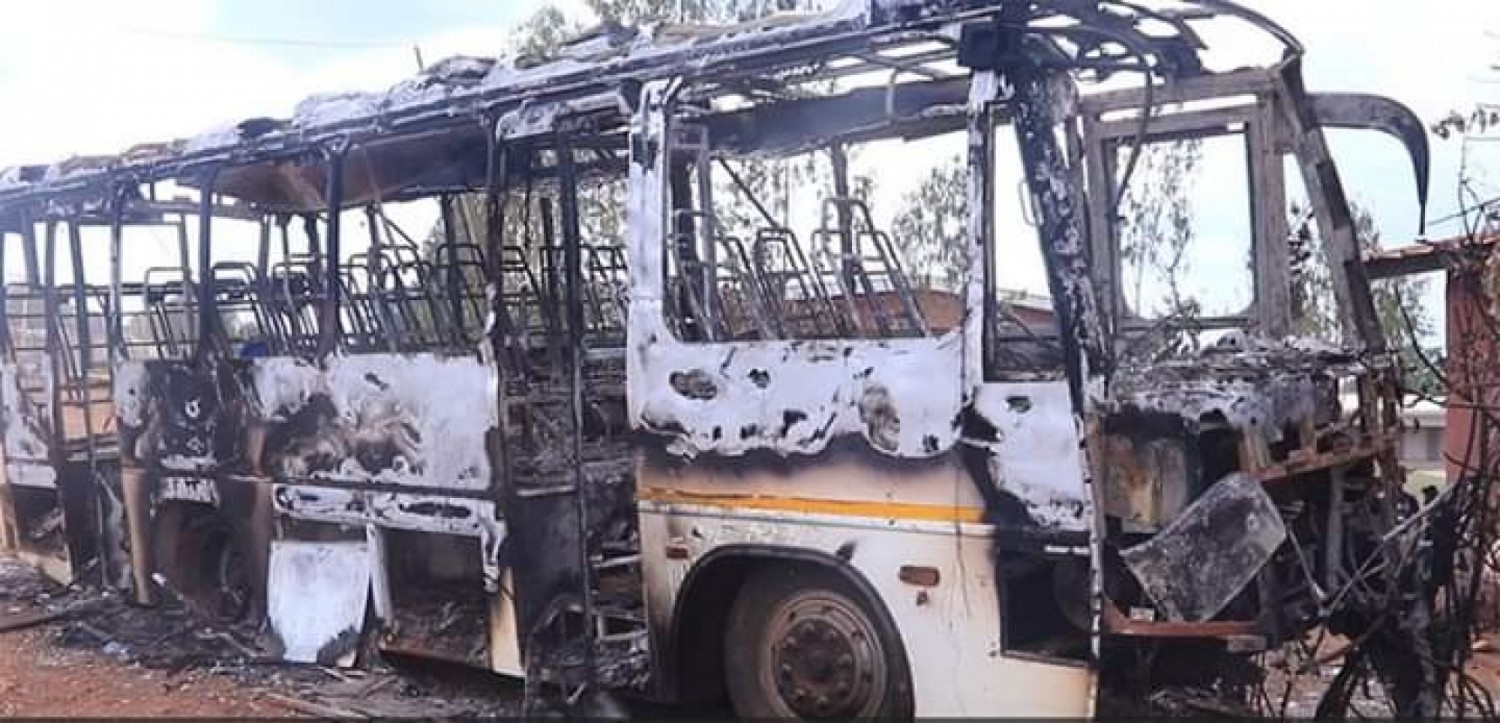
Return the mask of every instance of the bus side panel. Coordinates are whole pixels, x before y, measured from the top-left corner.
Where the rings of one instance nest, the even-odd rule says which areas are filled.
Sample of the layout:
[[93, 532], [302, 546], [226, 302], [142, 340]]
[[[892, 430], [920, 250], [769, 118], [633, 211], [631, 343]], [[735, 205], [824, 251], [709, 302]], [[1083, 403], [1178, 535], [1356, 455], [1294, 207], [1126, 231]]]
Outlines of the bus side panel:
[[73, 550], [85, 537], [70, 535], [69, 525], [77, 527], [79, 510], [87, 510], [89, 476], [72, 475], [60, 480], [53, 447], [52, 373], [44, 357], [34, 356], [23, 361], [0, 363], [0, 442], [4, 467], [0, 504], [0, 550], [7, 549], [63, 584], [72, 581], [74, 560]]
[[[682, 588], [694, 566], [715, 551], [730, 547], [809, 552], [847, 564], [873, 588], [898, 630], [907, 655], [917, 716], [1088, 716], [1095, 677], [1089, 667], [1008, 657], [1002, 653], [1000, 609], [995, 579], [993, 529], [979, 522], [983, 504], [967, 474], [955, 463], [933, 465], [924, 470], [884, 469], [878, 464], [836, 462], [801, 471], [790, 479], [774, 472], [725, 474], [702, 468], [667, 470], [647, 464], [641, 472], [640, 519], [646, 598], [654, 646], [669, 642]], [[899, 579], [903, 565], [936, 568], [940, 583], [924, 588]], [[670, 650], [656, 657], [665, 666], [677, 664]]]
[[376, 483], [450, 490], [483, 491], [491, 486], [490, 462], [485, 442], [487, 432], [498, 425], [492, 371], [475, 357], [446, 357], [432, 353], [336, 355], [319, 364], [291, 358], [256, 359], [253, 373], [260, 420], [267, 424], [265, 467], [280, 482], [314, 482], [326, 480], [355, 484]]
[[39, 356], [29, 361], [0, 363], [0, 424], [3, 428], [3, 444], [6, 484], [41, 489], [55, 489], [57, 478], [50, 441], [52, 424], [52, 380], [50, 370]]

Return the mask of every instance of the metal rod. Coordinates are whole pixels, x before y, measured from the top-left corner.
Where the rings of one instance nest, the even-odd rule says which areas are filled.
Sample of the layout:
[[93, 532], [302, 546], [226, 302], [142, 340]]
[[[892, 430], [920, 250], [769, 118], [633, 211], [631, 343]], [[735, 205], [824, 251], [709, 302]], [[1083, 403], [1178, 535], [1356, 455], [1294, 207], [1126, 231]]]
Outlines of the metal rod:
[[268, 275], [272, 228], [272, 219], [269, 215], [260, 217], [256, 267], [258, 275], [263, 279]]
[[[194, 327], [194, 320], [192, 315], [197, 307], [196, 298], [198, 294], [194, 287], [194, 275], [192, 269], [192, 257], [189, 247], [189, 239], [186, 218], [179, 215], [176, 225], [181, 276], [181, 290], [183, 297], [181, 313], [182, 334], [189, 334]], [[176, 348], [175, 333], [173, 333], [172, 346], [175, 354], [182, 354], [186, 352]], [[169, 331], [171, 326], [171, 319], [164, 314], [164, 320]]]
[[510, 450], [511, 423], [507, 401], [509, 382], [507, 366], [510, 333], [500, 300], [504, 291], [502, 267], [500, 260], [505, 228], [504, 207], [509, 188], [509, 178], [506, 149], [497, 139], [496, 120], [486, 124], [486, 172], [485, 176], [486, 236], [485, 243], [487, 249], [485, 271], [487, 282], [493, 292], [489, 294], [492, 324], [487, 331], [493, 351], [494, 369], [497, 376], [497, 395], [495, 400], [498, 410], [499, 433], [496, 448], [500, 461], [491, 480], [491, 490], [500, 502], [496, 506], [497, 514], [504, 515], [508, 506], [499, 492], [514, 489], [511, 483], [512, 457]]
[[338, 266], [340, 255], [340, 221], [344, 188], [343, 170], [346, 148], [335, 148], [328, 155], [326, 197], [328, 208], [326, 254], [324, 266], [326, 287], [324, 301], [321, 311], [318, 355], [328, 354], [338, 347], [341, 336], [339, 329], [340, 284], [338, 277]]
[[200, 359], [206, 358], [211, 352], [210, 344], [216, 337], [217, 310], [216, 305], [216, 280], [212, 265], [213, 189], [217, 179], [218, 169], [214, 168], [205, 173], [200, 190], [199, 207], [197, 215], [198, 229], [197, 263], [199, 275], [197, 353]]
[[[80, 376], [79, 381], [87, 463], [88, 485], [92, 486], [97, 483], [98, 453], [92, 417], [92, 392], [91, 388], [92, 342], [87, 306], [87, 293], [80, 223], [76, 214], [69, 222], [69, 241], [72, 264], [73, 288], [73, 297], [78, 334]], [[95, 489], [92, 501], [99, 532], [96, 536], [98, 563], [97, 567], [102, 585], [108, 583], [106, 528], [106, 515], [100, 494]]]
[[6, 270], [5, 259], [7, 242], [10, 238], [11, 234], [0, 234], [0, 357], [13, 359], [13, 352], [10, 328], [8, 293], [8, 284], [5, 278]]
[[[403, 346], [403, 339], [410, 330], [397, 323], [397, 317], [387, 303], [389, 295], [380, 287], [383, 271], [383, 256], [386, 243], [382, 241], [380, 227], [380, 215], [375, 205], [371, 204], [364, 207], [369, 238], [369, 247], [366, 257], [367, 286], [365, 292], [367, 301], [377, 316], [378, 324], [383, 327], [379, 336], [384, 337], [387, 350], [394, 352]], [[404, 299], [398, 299], [397, 303], [404, 304]], [[406, 321], [405, 315], [401, 315], [402, 321]], [[361, 345], [367, 342], [372, 340], [362, 340]], [[399, 265], [395, 268], [399, 273]]]
[[318, 266], [322, 265], [323, 256], [320, 236], [317, 225], [318, 219], [316, 214], [303, 214], [303, 228], [307, 241], [307, 252]]
[[[851, 210], [846, 203], [840, 203], [836, 207], [839, 236], [839, 251], [841, 262], [841, 277], [844, 282], [845, 293], [853, 296], [855, 291], [855, 248], [852, 230], [853, 222]], [[835, 197], [842, 199], [850, 199], [847, 155], [842, 144], [834, 144], [829, 148]]]
[[565, 282], [564, 289], [568, 336], [567, 343], [571, 409], [571, 451], [573, 464], [574, 496], [578, 521], [580, 572], [582, 583], [581, 605], [584, 622], [584, 680], [591, 685], [595, 682], [595, 666], [593, 604], [593, 579], [590, 563], [587, 480], [583, 464], [584, 402], [583, 369], [583, 323], [581, 253], [573, 153], [565, 134], [558, 133], [556, 149], [560, 173], [559, 200], [562, 224]]
[[114, 192], [110, 209], [110, 226], [109, 313], [106, 317], [107, 333], [107, 350], [110, 376], [112, 382], [115, 367], [119, 360], [129, 354], [124, 342], [122, 298], [122, 282], [123, 215], [127, 204], [126, 195], [127, 186], [121, 185]]
[[41, 284], [41, 275], [39, 271], [34, 221], [28, 213], [23, 219], [23, 259], [26, 285], [34, 289]]
[[445, 274], [446, 290], [452, 319], [455, 342], [463, 343], [463, 304], [460, 297], [461, 279], [457, 253], [457, 235], [455, 227], [456, 217], [453, 207], [454, 199], [450, 194], [444, 194], [439, 199], [439, 207], [444, 237], [443, 238], [447, 253], [447, 268]]
[[61, 469], [65, 460], [63, 453], [65, 434], [63, 422], [61, 390], [56, 380], [62, 377], [61, 325], [59, 321], [60, 306], [56, 291], [56, 221], [48, 220], [45, 224], [45, 236], [43, 253], [44, 275], [42, 290], [46, 315], [45, 345], [51, 371], [48, 388], [52, 426], [49, 453], [54, 469]]

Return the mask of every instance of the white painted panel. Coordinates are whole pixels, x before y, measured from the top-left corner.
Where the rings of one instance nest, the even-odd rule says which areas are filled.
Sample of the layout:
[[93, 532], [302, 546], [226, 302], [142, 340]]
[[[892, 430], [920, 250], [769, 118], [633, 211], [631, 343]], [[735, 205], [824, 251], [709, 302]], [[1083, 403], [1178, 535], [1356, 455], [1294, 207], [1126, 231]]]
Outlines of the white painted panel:
[[355, 649], [365, 616], [370, 584], [369, 554], [367, 542], [308, 542], [276, 539], [271, 546], [268, 587], [268, 608], [273, 630], [284, 647], [283, 658], [291, 662], [333, 664]]

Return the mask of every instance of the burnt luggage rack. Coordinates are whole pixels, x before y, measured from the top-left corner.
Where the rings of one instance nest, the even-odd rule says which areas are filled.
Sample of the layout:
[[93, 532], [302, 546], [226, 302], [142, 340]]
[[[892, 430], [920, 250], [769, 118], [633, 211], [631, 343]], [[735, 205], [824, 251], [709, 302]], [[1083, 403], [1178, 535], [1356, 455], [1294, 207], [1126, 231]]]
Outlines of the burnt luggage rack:
[[[821, 225], [814, 233], [819, 274], [826, 279], [831, 278], [851, 319], [862, 334], [882, 337], [927, 336], [928, 329], [910, 284], [888, 235], [876, 228], [867, 205], [859, 199], [835, 197], [823, 200]], [[888, 309], [881, 294], [889, 294], [898, 301], [898, 309]]]
[[782, 227], [759, 228], [750, 250], [750, 258], [771, 318], [777, 325], [781, 338], [828, 338], [849, 335], [853, 329], [853, 323], [831, 299], [820, 278], [813, 270], [794, 232]]

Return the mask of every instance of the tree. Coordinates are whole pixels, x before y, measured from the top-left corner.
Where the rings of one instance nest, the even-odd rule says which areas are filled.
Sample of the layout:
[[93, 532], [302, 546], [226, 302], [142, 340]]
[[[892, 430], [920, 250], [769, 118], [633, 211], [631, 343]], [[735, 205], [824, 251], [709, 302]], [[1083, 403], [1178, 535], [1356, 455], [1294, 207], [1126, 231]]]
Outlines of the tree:
[[555, 5], [547, 5], [538, 10], [529, 18], [521, 23], [512, 34], [510, 45], [517, 58], [526, 58], [540, 60], [550, 56], [560, 46], [583, 30], [580, 24], [570, 19]]
[[906, 272], [917, 287], [958, 291], [967, 273], [968, 174], [966, 165], [961, 157], [952, 157], [929, 171], [918, 187], [906, 194], [892, 224], [892, 234]]
[[[1420, 303], [1429, 291], [1430, 280], [1419, 277], [1397, 277], [1374, 282], [1372, 291], [1376, 315], [1388, 338], [1388, 343], [1397, 351], [1407, 388], [1420, 393], [1434, 394], [1439, 391], [1439, 381], [1422, 358], [1436, 358], [1440, 353], [1425, 346], [1436, 332], [1436, 324], [1430, 311]], [[1312, 216], [1303, 203], [1294, 202], [1291, 207], [1291, 294], [1293, 332], [1300, 335], [1328, 338], [1338, 337], [1340, 325], [1329, 265], [1322, 240], [1313, 227]], [[1380, 232], [1368, 210], [1358, 204], [1350, 203], [1356, 237], [1362, 250], [1367, 252], [1380, 249]]]
[[[1121, 191], [1117, 211], [1121, 220], [1119, 238], [1122, 275], [1129, 305], [1139, 315], [1192, 318], [1201, 310], [1200, 302], [1183, 293], [1183, 279], [1191, 272], [1185, 253], [1196, 237], [1194, 211], [1188, 190], [1196, 178], [1196, 172], [1202, 157], [1202, 142], [1195, 138], [1174, 141], [1151, 143], [1141, 148], [1132, 176]], [[1156, 292], [1158, 286], [1166, 291], [1165, 308], [1149, 302], [1146, 291]], [[1120, 155], [1125, 158], [1130, 149], [1122, 147]]]

